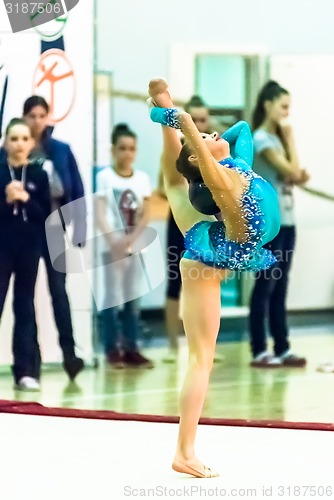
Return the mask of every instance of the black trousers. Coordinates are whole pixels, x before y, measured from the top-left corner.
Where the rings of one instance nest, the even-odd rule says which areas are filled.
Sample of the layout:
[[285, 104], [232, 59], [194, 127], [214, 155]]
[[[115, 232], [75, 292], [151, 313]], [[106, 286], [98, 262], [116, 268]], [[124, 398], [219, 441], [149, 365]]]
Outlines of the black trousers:
[[251, 297], [249, 322], [250, 332], [251, 348], [253, 356], [255, 356], [266, 350], [266, 320], [269, 319], [269, 330], [274, 342], [274, 351], [276, 356], [279, 356], [289, 349], [288, 331], [286, 307], [286, 302], [290, 272], [295, 245], [296, 233], [295, 226], [282, 226], [277, 236], [268, 244], [265, 247], [271, 250], [277, 259], [277, 262], [271, 269], [257, 273], [255, 285]]
[[62, 229], [57, 226], [53, 228], [48, 228], [49, 244], [55, 246], [58, 257], [57, 264], [64, 272], [56, 271], [52, 265], [46, 238], [44, 239], [42, 251], [42, 256], [45, 262], [49, 289], [52, 301], [54, 317], [59, 335], [59, 341], [63, 354], [64, 359], [73, 357], [75, 354], [75, 344], [74, 340], [70, 306], [66, 288], [66, 271], [65, 242]]
[[41, 250], [39, 242], [27, 242], [22, 240], [21, 244], [17, 241], [14, 242], [6, 241], [6, 249], [2, 244], [0, 248], [0, 319], [1, 317], [12, 273], [14, 277], [13, 302], [14, 323], [13, 340], [13, 355], [14, 361], [12, 369], [16, 383], [24, 376], [30, 376], [39, 380], [40, 374], [41, 357], [38, 342], [34, 303], [34, 297], [35, 287]]

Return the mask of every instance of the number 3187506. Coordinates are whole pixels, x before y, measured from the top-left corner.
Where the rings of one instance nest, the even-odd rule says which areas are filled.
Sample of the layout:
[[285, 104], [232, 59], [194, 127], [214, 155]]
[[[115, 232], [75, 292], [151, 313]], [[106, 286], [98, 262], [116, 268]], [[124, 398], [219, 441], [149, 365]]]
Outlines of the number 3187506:
[[28, 14], [32, 16], [44, 13], [44, 12], [49, 13], [61, 14], [62, 10], [60, 4], [55, 0], [51, 0], [46, 3], [41, 2], [17, 3], [6, 3], [5, 7], [8, 14], [16, 13]]

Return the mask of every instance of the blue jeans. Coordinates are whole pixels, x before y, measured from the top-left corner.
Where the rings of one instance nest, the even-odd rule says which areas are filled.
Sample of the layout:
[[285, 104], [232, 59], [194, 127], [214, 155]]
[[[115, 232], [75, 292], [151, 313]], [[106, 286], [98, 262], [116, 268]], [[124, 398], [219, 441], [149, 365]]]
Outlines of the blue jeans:
[[140, 279], [140, 263], [136, 256], [123, 262], [121, 261], [117, 262], [117, 266], [113, 265], [110, 252], [103, 253], [105, 284], [105, 308], [102, 312], [102, 340], [105, 353], [107, 354], [118, 350], [119, 348], [124, 351], [135, 351], [139, 348], [137, 346], [139, 327], [139, 302], [137, 298], [137, 286]]
[[289, 277], [295, 245], [296, 235], [296, 230], [295, 226], [282, 226], [278, 234], [266, 247], [272, 251], [277, 259], [277, 263], [271, 268], [257, 273], [255, 285], [251, 297], [249, 322], [251, 346], [252, 353], [254, 357], [267, 350], [266, 335], [266, 320], [269, 319], [269, 330], [274, 342], [274, 351], [276, 356], [280, 356], [289, 349], [288, 331], [286, 305]]
[[106, 309], [102, 312], [102, 333], [104, 350], [106, 354], [117, 351], [120, 348], [127, 352], [137, 350], [137, 345], [139, 325], [139, 309], [136, 301], [126, 302], [122, 311], [117, 307]]

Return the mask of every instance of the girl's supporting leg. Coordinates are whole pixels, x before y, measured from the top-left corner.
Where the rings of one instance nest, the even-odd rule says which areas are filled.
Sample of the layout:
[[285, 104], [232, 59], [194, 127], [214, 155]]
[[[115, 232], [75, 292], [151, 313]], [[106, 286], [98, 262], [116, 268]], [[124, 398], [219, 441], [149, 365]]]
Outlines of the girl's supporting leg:
[[189, 347], [189, 353], [188, 368], [180, 399], [180, 423], [177, 447], [173, 468], [181, 472], [193, 473], [189, 467], [193, 468], [201, 477], [209, 475], [207, 471], [195, 455], [194, 444], [198, 422], [201, 414], [208, 386], [209, 379], [214, 357], [216, 341], [219, 329], [221, 305], [220, 290], [220, 283], [225, 277], [228, 271], [218, 270], [187, 259], [181, 259], [181, 270], [184, 296], [183, 305], [183, 321]]

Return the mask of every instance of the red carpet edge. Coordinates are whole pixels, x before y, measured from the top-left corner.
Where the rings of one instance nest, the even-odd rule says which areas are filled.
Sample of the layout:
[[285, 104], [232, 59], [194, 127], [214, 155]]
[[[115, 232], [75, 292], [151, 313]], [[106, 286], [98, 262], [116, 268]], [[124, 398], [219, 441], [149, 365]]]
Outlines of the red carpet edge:
[[[59, 408], [46, 407], [36, 402], [25, 402], [0, 400], [0, 413], [56, 417], [79, 418], [108, 420], [136, 421], [158, 423], [178, 423], [179, 417], [174, 416], [152, 415], [134, 414], [122, 413], [104, 410], [98, 411], [94, 410]], [[242, 427], [249, 427], [272, 428], [282, 429], [309, 430], [334, 431], [334, 423], [295, 422], [260, 420], [226, 419], [220, 418], [201, 418], [200, 424], [205, 425], [218, 425]]]

